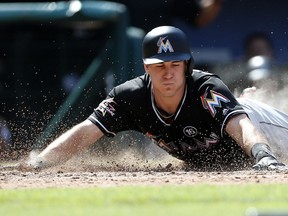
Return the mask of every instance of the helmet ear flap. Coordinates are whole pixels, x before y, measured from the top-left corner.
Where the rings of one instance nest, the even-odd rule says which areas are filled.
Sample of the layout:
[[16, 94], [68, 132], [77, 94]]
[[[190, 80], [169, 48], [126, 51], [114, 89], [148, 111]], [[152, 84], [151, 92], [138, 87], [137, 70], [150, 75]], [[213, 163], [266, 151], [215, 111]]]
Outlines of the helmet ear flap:
[[195, 68], [195, 62], [193, 56], [192, 58], [192, 54], [191, 57], [188, 62], [186, 74], [187, 76], [191, 76], [193, 72], [194, 66]]

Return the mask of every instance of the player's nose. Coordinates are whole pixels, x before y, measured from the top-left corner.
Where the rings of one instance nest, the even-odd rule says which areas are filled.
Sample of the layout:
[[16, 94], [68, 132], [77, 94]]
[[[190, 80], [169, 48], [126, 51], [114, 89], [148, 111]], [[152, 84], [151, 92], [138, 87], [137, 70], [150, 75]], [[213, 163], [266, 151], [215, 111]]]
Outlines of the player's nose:
[[168, 79], [172, 78], [174, 73], [171, 67], [169, 67], [169, 66], [165, 68], [164, 77], [164, 78]]

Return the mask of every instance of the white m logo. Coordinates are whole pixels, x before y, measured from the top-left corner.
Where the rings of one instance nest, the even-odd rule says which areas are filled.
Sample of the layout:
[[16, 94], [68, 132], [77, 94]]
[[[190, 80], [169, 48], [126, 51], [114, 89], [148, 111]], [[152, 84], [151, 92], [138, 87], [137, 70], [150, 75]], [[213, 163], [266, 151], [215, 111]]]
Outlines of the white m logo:
[[174, 52], [174, 50], [169, 40], [167, 39], [165, 44], [164, 41], [166, 38], [167, 37], [161, 38], [163, 37], [160, 37], [157, 43], [158, 48], [159, 46], [158, 51], [157, 53], [159, 54], [160, 52], [161, 54], [163, 50], [166, 54], [167, 51], [172, 52]]

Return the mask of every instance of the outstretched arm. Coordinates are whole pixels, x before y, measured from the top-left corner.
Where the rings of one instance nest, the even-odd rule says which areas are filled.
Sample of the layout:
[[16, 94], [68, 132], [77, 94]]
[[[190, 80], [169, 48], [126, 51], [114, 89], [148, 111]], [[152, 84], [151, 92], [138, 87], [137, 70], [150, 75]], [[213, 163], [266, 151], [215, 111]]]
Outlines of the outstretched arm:
[[245, 151], [247, 155], [255, 159], [256, 163], [253, 167], [257, 169], [262, 169], [282, 167], [284, 164], [280, 162], [272, 152], [269, 145], [268, 146], [268, 141], [264, 135], [253, 125], [249, 119], [245, 114], [240, 114], [242, 115], [237, 115], [231, 118], [228, 122], [226, 126], [226, 131], [241, 147]]
[[64, 162], [70, 159], [74, 155], [79, 152], [87, 148], [91, 145], [95, 143], [98, 139], [102, 137], [103, 135], [102, 131], [94, 124], [90, 120], [85, 120], [70, 129], [55, 140], [42, 151], [39, 155], [35, 157], [30, 159], [27, 163], [27, 165], [33, 168], [38, 168], [51, 166], [59, 164]]
[[240, 114], [242, 115], [237, 115], [231, 118], [228, 122], [226, 127], [226, 131], [232, 138], [234, 140], [238, 143], [248, 156], [252, 157], [251, 152], [252, 146], [256, 143], [268, 143], [268, 140], [260, 133], [257, 128], [253, 126], [251, 122], [245, 114]]

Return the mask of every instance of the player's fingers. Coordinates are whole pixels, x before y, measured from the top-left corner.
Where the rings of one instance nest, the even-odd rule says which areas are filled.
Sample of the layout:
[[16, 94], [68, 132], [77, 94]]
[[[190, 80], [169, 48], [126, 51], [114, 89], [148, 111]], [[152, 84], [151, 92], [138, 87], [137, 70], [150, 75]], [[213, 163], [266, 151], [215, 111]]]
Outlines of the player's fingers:
[[287, 165], [279, 164], [273, 164], [266, 166], [261, 165], [263, 164], [256, 164], [252, 167], [255, 171], [256, 170], [260, 171], [258, 170], [278, 171], [288, 171], [288, 167]]
[[40, 168], [36, 168], [30, 165], [29, 163], [25, 162], [20, 162], [17, 167], [18, 170], [22, 172], [29, 172], [40, 171]]
[[251, 167], [255, 170], [262, 170], [265, 168], [263, 166], [259, 164], [256, 164]]
[[273, 169], [275, 170], [278, 171], [288, 171], [288, 166], [286, 165], [282, 166], [277, 166]]

